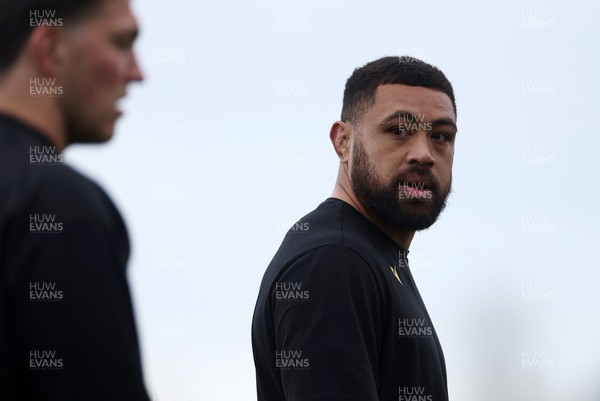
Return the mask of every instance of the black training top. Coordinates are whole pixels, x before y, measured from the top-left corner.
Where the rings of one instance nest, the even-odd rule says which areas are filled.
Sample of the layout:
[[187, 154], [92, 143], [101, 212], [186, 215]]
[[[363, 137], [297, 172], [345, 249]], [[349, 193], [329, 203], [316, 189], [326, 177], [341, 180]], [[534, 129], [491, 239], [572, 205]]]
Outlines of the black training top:
[[264, 274], [252, 322], [252, 340], [259, 401], [301, 400], [428, 401], [444, 401], [448, 399], [445, 362], [439, 341], [408, 267], [407, 252], [350, 205], [338, 199], [329, 198], [291, 228]]
[[31, 400], [91, 401], [145, 401], [149, 399], [143, 383], [138, 345], [130, 296], [126, 278], [126, 265], [129, 253], [129, 242], [125, 226], [113, 203], [99, 186], [62, 163], [62, 157], [41, 133], [6, 115], [0, 115], [0, 400], [14, 401]]

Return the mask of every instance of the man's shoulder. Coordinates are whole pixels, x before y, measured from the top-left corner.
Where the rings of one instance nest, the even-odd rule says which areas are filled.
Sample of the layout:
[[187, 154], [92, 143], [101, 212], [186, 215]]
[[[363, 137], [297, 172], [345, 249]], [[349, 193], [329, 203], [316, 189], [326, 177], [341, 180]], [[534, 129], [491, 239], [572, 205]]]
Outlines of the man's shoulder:
[[24, 195], [41, 203], [50, 204], [76, 205], [83, 208], [86, 205], [90, 205], [90, 201], [97, 197], [105, 198], [106, 194], [102, 188], [92, 180], [73, 168], [64, 164], [59, 165], [43, 166], [35, 166], [29, 170], [26, 179], [22, 182], [25, 191]]
[[76, 199], [87, 196], [91, 193], [93, 195], [104, 194], [104, 191], [98, 184], [88, 177], [70, 166], [65, 164], [50, 166], [34, 169], [32, 170], [30, 186], [46, 198], [57, 196], [63, 200], [72, 199]]
[[310, 252], [328, 252], [332, 251], [345, 252], [349, 249], [357, 255], [366, 258], [373, 252], [372, 245], [368, 233], [364, 228], [363, 218], [359, 216], [357, 211], [349, 204], [339, 199], [329, 197], [314, 210], [295, 222], [287, 232], [273, 260], [280, 265]]
[[350, 266], [369, 269], [369, 248], [356, 239], [362, 234], [353, 231], [357, 230], [349, 224], [348, 210], [351, 206], [337, 199], [329, 198], [312, 211], [300, 219], [290, 228], [268, 267], [264, 277], [266, 281], [273, 281], [293, 270], [310, 274], [311, 266], [328, 264], [331, 272], [341, 265], [345, 272]]
[[343, 226], [342, 204], [334, 199], [330, 198], [321, 203], [318, 207], [295, 222], [288, 230], [276, 254], [274, 259], [294, 259], [303, 254], [332, 245], [340, 245], [344, 243]]
[[29, 208], [41, 203], [40, 207], [55, 205], [79, 204], [82, 208], [91, 203], [85, 202], [91, 197], [106, 198], [104, 191], [93, 181], [69, 166], [64, 164], [64, 156], [40, 134], [12, 117], [0, 115], [0, 204], [4, 209]]
[[1, 199], [0, 221], [12, 218], [20, 220], [29, 216], [39, 214], [52, 215], [63, 221], [74, 221], [94, 223], [100, 221], [107, 223], [113, 221], [118, 212], [107, 194], [98, 184], [75, 169], [62, 163], [34, 165], [20, 161], [7, 165], [8, 169], [0, 177]]

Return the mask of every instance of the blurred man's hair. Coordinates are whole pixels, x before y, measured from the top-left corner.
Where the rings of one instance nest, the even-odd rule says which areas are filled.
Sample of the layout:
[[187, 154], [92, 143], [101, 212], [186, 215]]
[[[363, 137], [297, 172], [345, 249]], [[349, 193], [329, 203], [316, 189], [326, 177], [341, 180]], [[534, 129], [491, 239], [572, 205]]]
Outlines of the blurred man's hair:
[[349, 122], [355, 125], [359, 124], [369, 107], [375, 103], [375, 92], [380, 85], [391, 84], [401, 84], [428, 88], [440, 91], [448, 95], [452, 103], [456, 115], [456, 105], [452, 86], [441, 70], [421, 60], [407, 56], [401, 57], [384, 57], [368, 63], [362, 67], [356, 68], [346, 83], [344, 94], [341, 120]]
[[53, 17], [48, 19], [62, 19], [62, 24], [68, 24], [82, 17], [95, 10], [95, 7], [101, 4], [103, 0], [0, 0], [0, 74], [6, 71], [13, 65], [20, 55], [31, 33], [35, 28], [35, 20], [32, 27], [31, 18], [40, 18], [31, 16], [29, 14], [37, 11], [42, 12], [53, 13]]

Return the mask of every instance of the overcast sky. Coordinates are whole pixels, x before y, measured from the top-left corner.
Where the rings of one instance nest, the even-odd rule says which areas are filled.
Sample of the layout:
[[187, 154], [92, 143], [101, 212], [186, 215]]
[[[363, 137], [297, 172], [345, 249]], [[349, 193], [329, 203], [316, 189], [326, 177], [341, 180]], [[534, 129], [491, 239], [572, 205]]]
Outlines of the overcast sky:
[[136, 48], [147, 80], [131, 89], [113, 142], [100, 146], [75, 145], [66, 152], [66, 161], [103, 184], [127, 221], [133, 247], [129, 270], [147, 385], [155, 401], [256, 400], [255, 380], [250, 341], [251, 319], [261, 277], [288, 227], [330, 195], [339, 164], [327, 136], [332, 122], [339, 118], [344, 84], [353, 69], [383, 55], [411, 55], [440, 67], [453, 84], [457, 102], [459, 131], [454, 162], [454, 190], [447, 208], [436, 225], [414, 237], [409, 262], [445, 352], [452, 401], [600, 400], [600, 312], [598, 242], [598, 156], [600, 141], [594, 120], [598, 116], [600, 11], [594, 2], [507, 1], [494, 3], [373, 1], [199, 2], [146, 0], [132, 3], [143, 31]]

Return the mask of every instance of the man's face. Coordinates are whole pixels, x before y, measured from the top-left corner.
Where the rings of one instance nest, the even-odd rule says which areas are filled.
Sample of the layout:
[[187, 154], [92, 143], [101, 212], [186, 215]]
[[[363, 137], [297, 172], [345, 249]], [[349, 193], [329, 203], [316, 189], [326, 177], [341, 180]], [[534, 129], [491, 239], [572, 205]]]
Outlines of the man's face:
[[67, 123], [68, 142], [101, 142], [109, 140], [113, 136], [115, 121], [122, 113], [117, 107], [117, 101], [125, 95], [128, 82], [143, 80], [132, 47], [138, 31], [136, 21], [130, 9], [128, 0], [103, 0], [99, 6], [98, 11], [78, 22], [73, 27], [66, 27], [65, 44], [68, 55], [64, 67], [61, 71], [61, 80], [64, 85], [64, 95], [62, 99], [62, 105]]
[[422, 87], [416, 87], [397, 84], [381, 85], [376, 91], [375, 102], [367, 111], [355, 131], [349, 168], [352, 188], [362, 205], [383, 223], [400, 230], [422, 230], [431, 226], [444, 208], [451, 189], [453, 156], [456, 131], [456, 118], [450, 98], [442, 92]]

